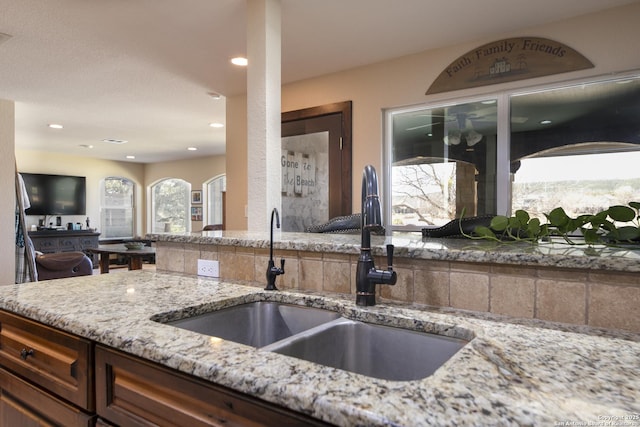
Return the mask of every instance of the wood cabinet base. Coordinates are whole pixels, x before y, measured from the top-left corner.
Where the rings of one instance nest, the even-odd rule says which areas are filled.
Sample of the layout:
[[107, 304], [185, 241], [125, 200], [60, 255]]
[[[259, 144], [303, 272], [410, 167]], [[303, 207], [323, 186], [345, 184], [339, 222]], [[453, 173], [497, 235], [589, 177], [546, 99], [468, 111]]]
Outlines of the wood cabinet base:
[[113, 423], [121, 425], [150, 426], [263, 426], [303, 426], [328, 425], [320, 421], [242, 394], [122, 353], [96, 345], [96, 403], [98, 415]]
[[17, 426], [25, 427], [32, 426], [46, 426], [55, 425], [69, 427], [89, 427], [94, 425], [96, 416], [85, 413], [74, 406], [54, 397], [3, 369], [0, 369], [0, 426], [6, 427]]

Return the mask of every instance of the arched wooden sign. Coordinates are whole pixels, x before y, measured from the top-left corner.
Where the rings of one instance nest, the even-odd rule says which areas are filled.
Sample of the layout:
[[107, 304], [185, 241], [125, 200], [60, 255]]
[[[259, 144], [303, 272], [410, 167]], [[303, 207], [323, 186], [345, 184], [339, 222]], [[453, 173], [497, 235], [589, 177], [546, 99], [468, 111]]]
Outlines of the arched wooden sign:
[[573, 49], [559, 42], [543, 38], [533, 37], [520, 37], [501, 40], [486, 44], [472, 50], [461, 56], [449, 65], [438, 77], [429, 88], [425, 94], [431, 94], [537, 77], [590, 68], [594, 67], [593, 63]]

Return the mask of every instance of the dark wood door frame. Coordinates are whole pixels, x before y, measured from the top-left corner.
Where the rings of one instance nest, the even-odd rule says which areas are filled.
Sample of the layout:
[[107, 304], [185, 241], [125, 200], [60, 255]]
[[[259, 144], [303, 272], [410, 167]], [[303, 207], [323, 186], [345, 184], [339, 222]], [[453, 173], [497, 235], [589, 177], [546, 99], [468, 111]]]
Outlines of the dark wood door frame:
[[281, 113], [282, 126], [282, 137], [292, 136], [325, 131], [329, 131], [329, 218], [351, 214], [352, 210], [352, 100]]

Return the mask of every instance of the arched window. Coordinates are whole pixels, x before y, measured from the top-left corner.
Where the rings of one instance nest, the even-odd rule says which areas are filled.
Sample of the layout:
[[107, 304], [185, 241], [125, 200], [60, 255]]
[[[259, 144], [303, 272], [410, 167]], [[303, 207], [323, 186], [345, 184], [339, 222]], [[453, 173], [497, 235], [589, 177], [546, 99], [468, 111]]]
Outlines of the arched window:
[[205, 183], [206, 199], [206, 206], [207, 208], [205, 224], [223, 224], [223, 212], [224, 208], [223, 203], [223, 194], [226, 190], [226, 175], [223, 174], [215, 177]]
[[151, 228], [153, 233], [173, 232], [175, 233], [191, 231], [190, 213], [189, 209], [190, 203], [191, 184], [181, 179], [169, 178], [157, 182], [151, 186]]
[[115, 239], [132, 238], [134, 235], [134, 191], [135, 185], [131, 180], [120, 177], [108, 177], [100, 182], [100, 227], [102, 239]]

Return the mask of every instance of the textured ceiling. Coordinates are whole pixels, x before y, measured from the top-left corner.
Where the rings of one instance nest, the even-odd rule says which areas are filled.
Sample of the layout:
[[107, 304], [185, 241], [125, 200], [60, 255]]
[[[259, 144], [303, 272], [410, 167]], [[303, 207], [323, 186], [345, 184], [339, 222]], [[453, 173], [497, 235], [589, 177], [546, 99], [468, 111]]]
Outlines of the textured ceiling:
[[[228, 59], [245, 53], [245, 0], [0, 0], [0, 32], [13, 36], [0, 44], [0, 98], [16, 101], [16, 146], [21, 149], [34, 149], [124, 161], [127, 154], [136, 155], [135, 162], [155, 162], [224, 153], [225, 129], [210, 129], [209, 122], [224, 122], [224, 98], [216, 101], [207, 92], [231, 95], [245, 92], [246, 72], [231, 65]], [[321, 0], [282, 0], [282, 82], [286, 83], [435, 48], [538, 25], [633, 2], [638, 0]], [[103, 138], [130, 141], [120, 145], [102, 143]], [[64, 130], [48, 129], [47, 123], [62, 123]], [[189, 146], [199, 147], [197, 152], [186, 151]]]

